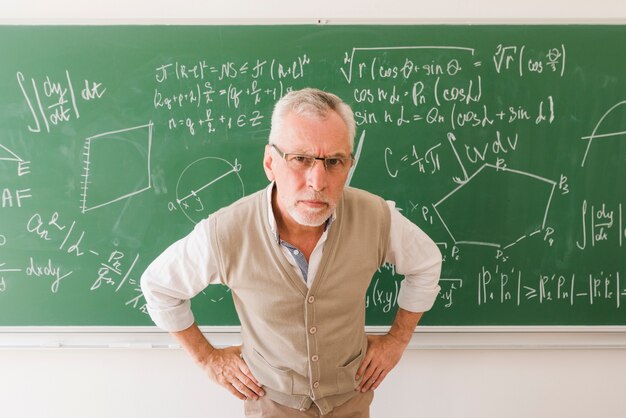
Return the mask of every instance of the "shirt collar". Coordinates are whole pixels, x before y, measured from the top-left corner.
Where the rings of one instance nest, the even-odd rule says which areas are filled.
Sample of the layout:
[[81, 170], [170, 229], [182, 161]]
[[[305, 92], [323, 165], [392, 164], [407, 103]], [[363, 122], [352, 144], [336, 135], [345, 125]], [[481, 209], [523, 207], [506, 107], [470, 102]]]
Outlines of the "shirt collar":
[[[275, 186], [275, 182], [272, 181], [266, 189], [266, 196], [268, 211], [268, 220], [271, 232], [272, 232], [277, 242], [277, 243], [281, 243], [280, 239], [275, 218], [273, 211], [272, 202], [272, 192]], [[336, 210], [334, 210], [331, 215], [326, 222], [325, 228], [325, 232], [327, 232], [331, 224], [335, 221], [336, 217]]]

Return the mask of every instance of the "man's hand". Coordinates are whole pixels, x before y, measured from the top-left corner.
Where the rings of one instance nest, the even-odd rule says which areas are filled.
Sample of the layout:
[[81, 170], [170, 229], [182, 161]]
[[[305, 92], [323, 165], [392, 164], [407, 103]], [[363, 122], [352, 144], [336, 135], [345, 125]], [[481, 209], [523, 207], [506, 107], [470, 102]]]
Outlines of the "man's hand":
[[361, 365], [357, 372], [356, 380], [362, 379], [356, 389], [362, 392], [377, 388], [387, 375], [397, 364], [400, 360], [407, 344], [402, 342], [392, 335], [387, 334], [382, 336], [368, 335], [368, 349]]
[[253, 399], [257, 400], [260, 396], [264, 396], [264, 392], [260, 384], [253, 375], [245, 362], [241, 357], [241, 348], [238, 346], [234, 346], [223, 349], [213, 349], [201, 366], [210, 378], [217, 383], [224, 387], [241, 400], [249, 399]]
[[241, 357], [241, 347], [235, 346], [222, 349], [216, 349], [208, 342], [195, 323], [183, 331], [173, 332], [172, 335], [191, 356], [212, 380], [224, 387], [241, 400], [251, 398], [256, 400], [260, 396], [264, 396], [264, 391], [249, 369], [246, 363]]
[[411, 338], [413, 332], [422, 315], [420, 312], [415, 313], [399, 308], [393, 323], [388, 333], [383, 336], [378, 336], [368, 335], [368, 348], [364, 359], [355, 376], [356, 380], [362, 379], [356, 389], [365, 392], [371, 389], [376, 389], [389, 373], [398, 363]]

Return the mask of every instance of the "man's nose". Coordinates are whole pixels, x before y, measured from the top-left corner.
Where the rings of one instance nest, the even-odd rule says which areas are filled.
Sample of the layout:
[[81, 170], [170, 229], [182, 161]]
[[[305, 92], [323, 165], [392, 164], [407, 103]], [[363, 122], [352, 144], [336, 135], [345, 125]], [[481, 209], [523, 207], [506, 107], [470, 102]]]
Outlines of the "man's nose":
[[327, 182], [328, 173], [327, 173], [324, 160], [315, 160], [313, 165], [307, 172], [307, 185], [311, 187], [317, 191], [321, 191], [326, 188]]

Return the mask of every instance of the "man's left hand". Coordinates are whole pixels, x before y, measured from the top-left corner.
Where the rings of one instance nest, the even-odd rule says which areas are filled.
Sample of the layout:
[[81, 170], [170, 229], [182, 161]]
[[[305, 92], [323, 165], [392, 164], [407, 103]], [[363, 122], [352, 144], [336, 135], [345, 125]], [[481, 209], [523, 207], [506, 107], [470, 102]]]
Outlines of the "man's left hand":
[[392, 335], [388, 334], [383, 336], [368, 335], [368, 348], [366, 354], [362, 363], [356, 374], [356, 380], [362, 379], [355, 390], [365, 392], [371, 389], [376, 389], [385, 378], [390, 371], [395, 367], [400, 360], [407, 345]]

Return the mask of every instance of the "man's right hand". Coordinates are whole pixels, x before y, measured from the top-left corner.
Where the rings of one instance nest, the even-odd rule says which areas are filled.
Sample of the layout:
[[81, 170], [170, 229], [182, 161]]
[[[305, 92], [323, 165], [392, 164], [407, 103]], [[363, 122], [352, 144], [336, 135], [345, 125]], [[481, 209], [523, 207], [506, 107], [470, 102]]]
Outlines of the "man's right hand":
[[201, 365], [204, 370], [211, 379], [224, 387], [241, 400], [252, 399], [256, 400], [265, 394], [260, 384], [253, 375], [245, 362], [241, 356], [241, 347], [237, 346], [221, 349], [214, 348], [207, 356], [205, 361]]
[[241, 400], [250, 399], [257, 399], [265, 394], [259, 383], [252, 374], [247, 365], [241, 356], [241, 346], [234, 346], [223, 349], [214, 348], [203, 335], [198, 326], [194, 323], [187, 329], [172, 333], [172, 335], [192, 357], [212, 380], [224, 387]]

